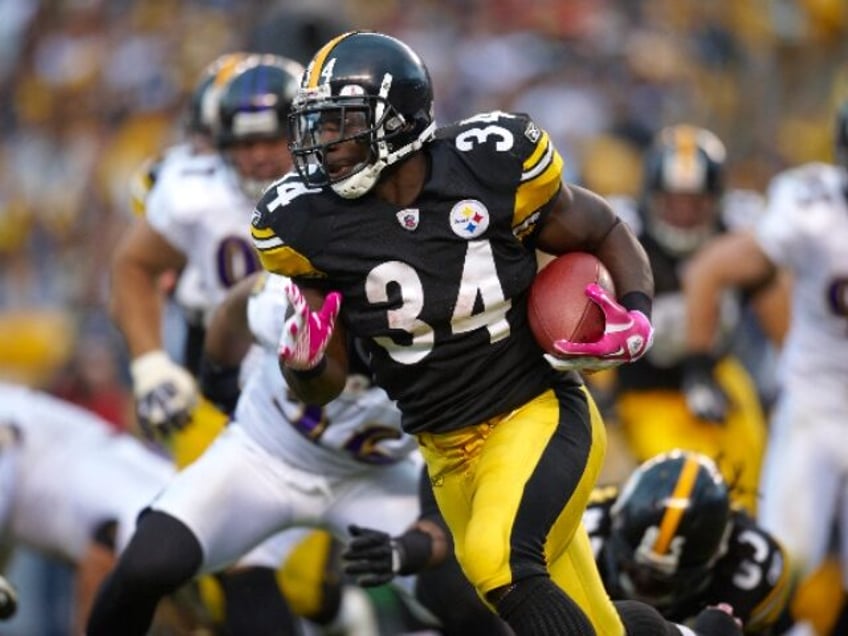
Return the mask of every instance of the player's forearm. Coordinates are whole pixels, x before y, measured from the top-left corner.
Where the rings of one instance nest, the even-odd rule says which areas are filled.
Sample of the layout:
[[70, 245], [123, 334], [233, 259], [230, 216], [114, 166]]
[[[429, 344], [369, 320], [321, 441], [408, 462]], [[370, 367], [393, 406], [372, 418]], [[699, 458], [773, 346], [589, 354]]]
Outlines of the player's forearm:
[[722, 293], [731, 288], [741, 289], [753, 287], [770, 274], [773, 268], [768, 260], [759, 248], [753, 235], [741, 232], [722, 236], [709, 243], [691, 259], [684, 273], [682, 281], [686, 308], [686, 339], [688, 350], [693, 353], [706, 353], [712, 350], [717, 333]]
[[247, 304], [250, 291], [255, 281], [255, 277], [248, 277], [237, 284], [214, 311], [206, 331], [204, 346], [204, 356], [220, 365], [233, 366], [239, 365], [249, 349], [253, 339], [247, 320]]
[[327, 355], [322, 362], [314, 369], [304, 372], [291, 369], [280, 361], [280, 367], [289, 387], [300, 400], [307, 404], [318, 405], [326, 404], [340, 395], [346, 383], [347, 373], [338, 361]]
[[162, 334], [161, 325], [163, 305], [163, 298], [158, 288], [156, 278], [140, 268], [131, 264], [116, 264], [112, 272], [112, 285], [110, 301], [110, 312], [114, 322], [125, 338], [131, 358], [135, 358], [147, 352], [162, 348]]

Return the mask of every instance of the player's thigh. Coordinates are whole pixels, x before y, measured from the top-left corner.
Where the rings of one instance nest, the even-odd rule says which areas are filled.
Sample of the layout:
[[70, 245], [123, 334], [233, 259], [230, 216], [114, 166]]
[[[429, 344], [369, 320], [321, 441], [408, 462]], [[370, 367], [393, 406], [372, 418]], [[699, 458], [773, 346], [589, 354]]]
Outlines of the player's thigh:
[[[590, 491], [602, 464], [605, 439], [600, 417], [583, 389], [571, 388], [564, 397], [549, 391], [501, 419], [447, 434], [422, 437], [422, 451], [427, 462], [436, 498], [454, 537], [457, 556], [467, 576], [482, 594], [521, 578], [547, 572], [542, 548], [550, 539], [556, 552], [563, 550], [578, 525]], [[559, 531], [556, 537], [548, 536], [555, 524]]]
[[200, 458], [184, 469], [152, 503], [151, 508], [170, 514], [192, 529], [204, 550], [203, 571], [212, 571], [228, 565], [282, 529], [292, 524], [297, 517], [320, 514], [320, 503], [295, 487], [300, 478], [297, 472], [284, 466], [260, 447], [239, 426], [229, 426], [213, 443]]
[[323, 520], [328, 526], [341, 536], [346, 536], [350, 524], [368, 527], [374, 527], [393, 535], [401, 534], [417, 519], [420, 510], [418, 488], [421, 472], [419, 463], [407, 458], [390, 465], [375, 467], [363, 471], [357, 475], [337, 482], [332, 491], [332, 499]]
[[762, 494], [759, 521], [779, 539], [803, 573], [808, 573], [820, 563], [826, 554], [831, 530], [836, 518], [841, 487], [841, 474], [829, 458], [831, 440], [822, 437], [818, 420], [825, 415], [817, 412], [813, 404], [791, 399], [781, 399], [774, 409], [769, 444], [765, 459], [761, 482]]

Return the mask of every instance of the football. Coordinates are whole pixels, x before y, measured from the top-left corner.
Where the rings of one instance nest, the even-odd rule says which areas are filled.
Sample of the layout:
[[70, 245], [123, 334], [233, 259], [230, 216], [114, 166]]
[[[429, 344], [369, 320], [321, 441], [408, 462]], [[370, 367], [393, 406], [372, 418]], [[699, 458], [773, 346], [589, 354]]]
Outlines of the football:
[[572, 252], [554, 258], [539, 271], [530, 289], [528, 304], [528, 318], [531, 329], [539, 345], [548, 353], [555, 353], [553, 343], [558, 340], [565, 339], [577, 342], [594, 342], [602, 337], [605, 327], [605, 319], [601, 308], [585, 295], [585, 288], [592, 283], [597, 283], [609, 292], [614, 294], [614, 286], [610, 274], [598, 258], [587, 252]]

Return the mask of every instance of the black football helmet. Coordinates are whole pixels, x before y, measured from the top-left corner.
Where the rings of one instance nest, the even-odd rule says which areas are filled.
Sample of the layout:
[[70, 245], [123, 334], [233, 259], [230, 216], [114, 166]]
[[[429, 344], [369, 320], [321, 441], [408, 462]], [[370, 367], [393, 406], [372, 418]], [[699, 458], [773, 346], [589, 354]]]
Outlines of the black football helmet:
[[[428, 70], [415, 52], [402, 42], [392, 37], [375, 32], [353, 31], [336, 37], [319, 50], [307, 67], [290, 116], [291, 149], [296, 168], [309, 186], [331, 185], [335, 192], [344, 198], [357, 198], [373, 188], [384, 168], [397, 162], [418, 149], [433, 136], [434, 128], [432, 83]], [[326, 162], [328, 149], [351, 140], [365, 146], [364, 158], [334, 177]], [[330, 127], [333, 131], [332, 138], [327, 137]]]
[[731, 511], [728, 488], [713, 462], [702, 454], [677, 450], [657, 456], [639, 466], [627, 481], [611, 510], [611, 527], [610, 536], [604, 549], [607, 566], [621, 592], [629, 598], [649, 603], [661, 610], [671, 608], [701, 592], [710, 582], [713, 565], [725, 553], [730, 530]]
[[719, 218], [721, 198], [724, 192], [726, 150], [724, 145], [715, 134], [705, 129], [689, 125], [676, 125], [665, 128], [659, 132], [645, 157], [644, 170], [644, 200], [642, 204], [647, 230], [660, 244], [674, 254], [685, 255], [690, 253], [715, 233]]
[[216, 144], [222, 149], [239, 142], [258, 139], [281, 138], [287, 136], [287, 122], [291, 106], [304, 68], [293, 60], [280, 56], [268, 54], [253, 54], [238, 62], [221, 84], [217, 98], [217, 114], [213, 128]]
[[837, 161], [844, 167], [848, 168], [848, 101], [844, 101], [838, 111], [836, 120], [835, 143], [835, 152]]

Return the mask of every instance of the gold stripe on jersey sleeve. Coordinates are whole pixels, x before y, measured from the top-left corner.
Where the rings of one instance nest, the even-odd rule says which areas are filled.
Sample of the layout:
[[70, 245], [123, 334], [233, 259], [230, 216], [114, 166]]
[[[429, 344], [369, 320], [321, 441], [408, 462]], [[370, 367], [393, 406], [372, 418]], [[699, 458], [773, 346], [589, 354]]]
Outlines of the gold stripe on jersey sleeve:
[[774, 624], [788, 603], [791, 589], [790, 580], [790, 569], [787, 556], [781, 546], [780, 554], [783, 564], [783, 568], [778, 579], [774, 584], [769, 594], [752, 609], [746, 624], [746, 629], [756, 632], [763, 630]]
[[276, 235], [272, 229], [251, 227], [251, 234], [262, 265], [267, 270], [273, 273], [291, 277], [302, 276], [318, 277], [325, 275], [315, 268], [309, 259], [290, 246], [285, 245], [281, 238]]
[[660, 556], [667, 553], [684, 514], [690, 503], [690, 497], [696, 482], [700, 465], [696, 457], [688, 456], [681, 469], [680, 475], [669, 500], [666, 505], [666, 509], [660, 523], [659, 532], [652, 551]]
[[515, 206], [513, 218], [513, 228], [518, 227], [531, 215], [551, 200], [560, 189], [563, 169], [563, 159], [551, 142], [547, 133], [543, 133], [533, 153], [527, 158], [523, 164], [520, 184], [516, 191]]
[[307, 69], [308, 76], [306, 84], [306, 88], [313, 89], [317, 87], [325, 61], [334, 47], [342, 40], [349, 36], [354, 32], [346, 32], [334, 38], [325, 44], [316, 54]]

